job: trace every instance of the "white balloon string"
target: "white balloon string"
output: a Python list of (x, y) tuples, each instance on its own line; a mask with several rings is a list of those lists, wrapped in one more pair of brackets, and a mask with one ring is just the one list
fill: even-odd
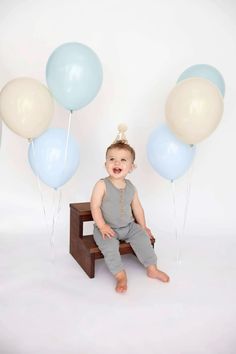
[[(62, 193), (61, 189), (59, 192), (59, 196), (56, 189), (53, 189), (52, 211), (52, 219), (51, 228), (49, 223), (48, 222), (46, 210), (41, 185), (40, 179), (38, 174), (37, 165), (36, 167), (36, 171), (37, 183), (40, 194), (41, 199), (41, 203), (45, 220), (46, 226), (48, 230), (51, 229), (50, 231), (50, 235), (51, 255), (51, 260), (54, 261), (55, 259), (55, 231), (56, 221), (61, 209), (62, 205), (61, 206), (62, 197)], [(31, 141), (32, 145), (32, 149), (36, 164), (36, 153), (34, 143), (32, 139)], [(58, 202), (56, 206), (56, 197), (58, 194)]]
[(58, 217), (61, 210), (62, 204), (62, 191), (60, 188), (59, 193), (58, 203), (57, 212), (57, 217)]
[(36, 176), (38, 188), (40, 194), (41, 204), (45, 221), (46, 227), (47, 228), (49, 227), (47, 218), (45, 204), (43, 196), (43, 193), (39, 176), (37, 166), (36, 152), (35, 149), (34, 141), (35, 140), (31, 139), (32, 149), (36, 166)]
[(193, 161), (189, 175), (187, 187), (186, 200), (184, 215), (183, 227), (182, 230), (182, 238), (184, 235), (186, 226), (187, 216), (189, 204), (190, 197), (191, 191), (191, 185), (193, 173), (194, 167), (194, 159)]
[[(51, 258), (53, 262), (55, 259), (55, 228), (57, 219), (61, 209), (62, 193), (61, 189), (60, 191), (59, 189), (59, 196), (58, 193), (58, 190), (54, 189), (53, 192), (53, 209), (52, 222), (50, 239), (51, 249)], [(56, 196), (58, 195), (58, 199), (57, 204), (56, 201)]]
[(53, 193), (52, 210), (53, 211), (52, 216), (52, 221), (50, 237), (51, 251), (51, 260), (54, 261), (55, 259), (55, 246), (54, 248), (55, 242), (55, 224), (56, 206), (55, 200), (56, 198), (56, 194), (57, 192), (54, 188)]
[(67, 132), (66, 143), (65, 147), (64, 162), (64, 166), (65, 168), (67, 158), (68, 150), (68, 146), (69, 138), (71, 123), (71, 119), (73, 111), (71, 109), (69, 112), (68, 127)]
[(177, 218), (176, 203), (176, 199), (175, 182), (173, 181), (171, 181), (172, 191), (173, 209), (174, 217), (175, 231), (175, 235), (177, 247), (177, 252), (176, 259), (177, 263), (181, 263), (180, 250), (180, 244), (178, 230)]

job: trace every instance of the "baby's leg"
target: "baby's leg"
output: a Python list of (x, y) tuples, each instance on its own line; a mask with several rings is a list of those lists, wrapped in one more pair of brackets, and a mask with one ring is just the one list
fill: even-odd
[(104, 240), (98, 228), (94, 226), (94, 238), (96, 243), (103, 255), (106, 264), (111, 273), (115, 276), (117, 282), (116, 287), (116, 291), (119, 292), (125, 292), (127, 289), (127, 279), (122, 262), (121, 257), (119, 250), (119, 240), (115, 237), (110, 238), (112, 239), (107, 238)]
[(150, 278), (154, 278), (160, 280), (164, 282), (169, 282), (169, 276), (165, 273), (158, 269), (156, 265), (151, 265), (147, 267), (147, 274)]
[(116, 287), (116, 291), (120, 293), (123, 293), (127, 291), (127, 278), (126, 273), (124, 270), (120, 272), (115, 275), (116, 281), (117, 279)]
[(142, 228), (136, 223), (132, 223), (130, 229), (128, 236), (127, 242), (129, 242), (139, 260), (145, 267), (147, 271), (147, 275), (152, 278), (156, 278), (164, 282), (170, 281), (168, 275), (158, 269), (156, 265), (157, 261), (157, 257), (151, 244), (150, 239)]

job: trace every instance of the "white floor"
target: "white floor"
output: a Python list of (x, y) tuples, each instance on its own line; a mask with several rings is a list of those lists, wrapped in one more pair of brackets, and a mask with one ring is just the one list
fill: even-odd
[(147, 278), (144, 270), (133, 255), (123, 256), (129, 279), (128, 293), (124, 295), (116, 294), (114, 290), (114, 280), (105, 267), (104, 260), (96, 261), (96, 277), (90, 280), (68, 252), (68, 239), (66, 234), (57, 232), (54, 246), (55, 260), (51, 261), (47, 235), (40, 234), (22, 235), (18, 234), (1, 236), (0, 313), (0, 354), (8, 354), (65, 354), (183, 354), (236, 354), (236, 239), (227, 235), (205, 238), (185, 236), (181, 243), (182, 251), (181, 264), (177, 264), (175, 258), (178, 245), (173, 236), (159, 235), (158, 245), (159, 267), (168, 272), (171, 277), (171, 282), (166, 284)]

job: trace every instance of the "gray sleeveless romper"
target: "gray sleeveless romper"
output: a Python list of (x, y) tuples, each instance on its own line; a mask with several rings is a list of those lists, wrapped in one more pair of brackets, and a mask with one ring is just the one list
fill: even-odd
[(119, 251), (119, 240), (123, 240), (130, 244), (141, 263), (146, 267), (157, 263), (157, 258), (152, 246), (149, 238), (145, 232), (134, 220), (132, 212), (131, 205), (135, 192), (135, 187), (129, 180), (125, 179), (126, 185), (124, 189), (119, 189), (115, 187), (108, 177), (103, 179), (106, 187), (106, 191), (101, 204), (101, 209), (105, 222), (111, 226), (115, 233), (115, 236), (110, 239), (108, 237), (104, 240), (96, 224), (94, 226), (94, 238), (96, 243), (103, 255), (108, 268), (112, 274), (116, 274), (124, 269)]

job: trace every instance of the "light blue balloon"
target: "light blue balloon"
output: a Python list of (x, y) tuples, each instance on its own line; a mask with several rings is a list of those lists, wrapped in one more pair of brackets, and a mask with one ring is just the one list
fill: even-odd
[(101, 62), (95, 52), (87, 46), (80, 43), (66, 43), (56, 48), (50, 56), (47, 63), (46, 70), (46, 78), (49, 89), (58, 102), (67, 109), (73, 111), (81, 108), (87, 105), (97, 95), (102, 83), (103, 74)]
[(210, 65), (206, 64), (197, 64), (192, 66), (191, 66), (184, 71), (180, 76), (177, 81), (177, 83), (183, 80), (193, 77), (201, 77), (206, 79), (210, 81), (216, 86), (217, 86), (221, 93), (224, 98), (225, 90), (225, 83), (223, 78), (220, 72), (214, 67)]
[(50, 128), (40, 136), (34, 139), (30, 144), (28, 152), (28, 157), (30, 165), (33, 171), (44, 183), (53, 188), (56, 189), (65, 184), (75, 173), (79, 165), (79, 146), (76, 140), (69, 134), (67, 149), (66, 152), (67, 130), (60, 128)]
[(193, 160), (195, 153), (196, 147), (188, 145), (177, 139), (177, 138), (169, 129), (166, 125), (161, 125), (160, 127), (156, 128), (150, 136), (147, 146), (147, 153), (148, 159), (151, 165), (154, 169), (157, 172), (163, 177), (171, 181), (172, 181), (180, 177), (187, 171), (191, 164)]

